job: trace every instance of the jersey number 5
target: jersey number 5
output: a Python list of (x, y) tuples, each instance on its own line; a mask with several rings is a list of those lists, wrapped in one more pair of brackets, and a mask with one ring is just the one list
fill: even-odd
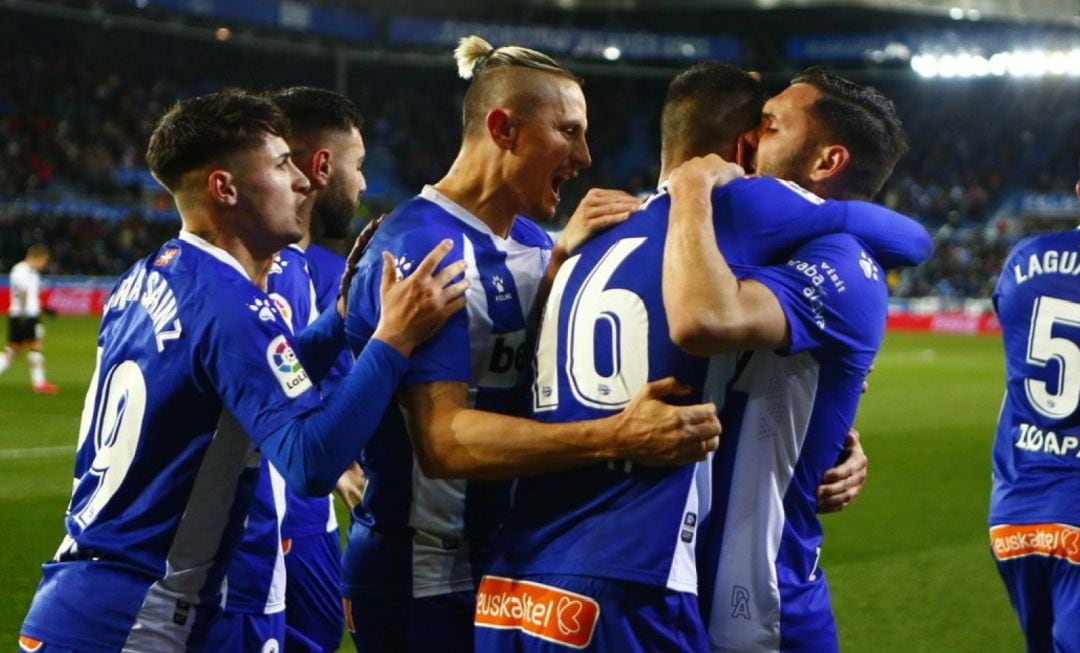
[(1072, 415), (1080, 404), (1080, 345), (1070, 339), (1052, 336), (1053, 325), (1058, 324), (1080, 327), (1080, 304), (1052, 297), (1043, 296), (1036, 300), (1033, 307), (1028, 345), (1027, 360), (1029, 364), (1043, 368), (1052, 360), (1057, 361), (1057, 393), (1051, 394), (1045, 381), (1031, 378), (1024, 379), (1026, 394), (1033, 408), (1043, 415), (1053, 419), (1061, 419)]
[[(565, 345), (565, 369), (570, 390), (578, 403), (591, 408), (617, 410), (627, 404), (632, 396), (648, 379), (648, 340), (649, 320), (645, 302), (629, 289), (606, 287), (614, 273), (646, 239), (638, 237), (619, 240), (608, 249), (582, 282), (569, 304), (565, 330), (560, 330), (561, 309), (569, 280), (582, 256), (576, 255), (567, 260), (560, 269), (547, 301), (537, 352), (537, 378), (534, 388), (534, 408), (537, 412), (556, 410), (560, 401), (557, 368), (560, 339)], [(605, 371), (599, 371), (595, 341), (602, 333), (610, 343), (610, 359), (603, 361)]]

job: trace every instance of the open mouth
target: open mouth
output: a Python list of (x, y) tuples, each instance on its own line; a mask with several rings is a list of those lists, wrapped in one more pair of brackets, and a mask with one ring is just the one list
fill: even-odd
[(572, 177), (566, 175), (556, 174), (551, 181), (551, 189), (557, 202), (559, 200), (561, 187), (561, 186)]

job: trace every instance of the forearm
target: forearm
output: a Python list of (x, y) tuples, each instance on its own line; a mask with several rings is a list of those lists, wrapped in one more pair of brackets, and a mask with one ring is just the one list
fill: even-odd
[(298, 354), (305, 369), (313, 381), (318, 382), (324, 378), (346, 346), (344, 321), (335, 309), (331, 307), (321, 313), (317, 319), (297, 335)]
[(663, 298), (672, 340), (692, 353), (700, 353), (719, 334), (738, 323), (738, 281), (719, 250), (712, 223), (711, 187), (696, 188), (672, 187), (671, 204), (663, 260), (662, 283)]
[(553, 424), (466, 408), (458, 399), (457, 384), (447, 384), (446, 388), (430, 387), (422, 391), (403, 391), (402, 405), (412, 436), (419, 464), (426, 475), (433, 478), (506, 479), (562, 470), (616, 457), (613, 445), (616, 424), (611, 417), (588, 421)]
[(320, 408), (288, 424), (266, 438), (260, 445), (262, 451), (282, 474), (291, 489), (312, 496), (325, 496), (332, 491), (339, 476), (360, 454), (373, 435), (394, 394), (397, 385), (406, 368), (406, 359), (389, 346), (373, 339), (364, 349), (350, 373), (346, 375), (337, 389)]

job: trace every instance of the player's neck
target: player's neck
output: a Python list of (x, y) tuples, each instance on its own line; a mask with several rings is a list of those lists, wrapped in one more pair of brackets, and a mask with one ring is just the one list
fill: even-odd
[(481, 220), (496, 234), (504, 238), (508, 236), (517, 212), (506, 200), (505, 185), (492, 167), (481, 164), (477, 166), (468, 161), (469, 157), (463, 151), (450, 170), (433, 188)]

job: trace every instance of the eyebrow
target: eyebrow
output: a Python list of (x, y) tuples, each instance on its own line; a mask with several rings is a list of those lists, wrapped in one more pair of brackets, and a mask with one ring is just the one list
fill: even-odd
[(292, 156), (293, 152), (291, 151), (286, 151), (286, 152), (279, 154), (275, 158), (275, 160), (281, 162), (288, 159)]

